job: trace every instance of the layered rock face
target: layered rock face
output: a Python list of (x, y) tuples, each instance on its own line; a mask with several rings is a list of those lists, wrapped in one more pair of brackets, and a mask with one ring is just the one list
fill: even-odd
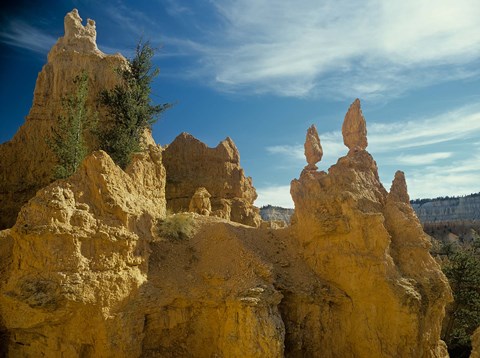
[(189, 134), (183, 132), (164, 150), (163, 162), (167, 171), (167, 182), (166, 189), (167, 207), (174, 212), (187, 211), (191, 200), (198, 188), (204, 187), (211, 196), (212, 215), (224, 218), (233, 221), (256, 227), (261, 223), (258, 208), (254, 207), (253, 203), (257, 196), (250, 177), (246, 177), (243, 170), (240, 166), (240, 159), (238, 151), (232, 140), (228, 138), (221, 142), (214, 148), (210, 148)]
[(480, 221), (480, 194), (471, 196), (446, 199), (434, 199), (421, 203), (413, 203), (412, 205), (418, 217), (422, 223), (429, 223), (448, 222), (473, 220), (474, 221)]
[(43, 189), (22, 208), (15, 225), (1, 240), (2, 244), (13, 242), (10, 252), (11, 261), (0, 297), (1, 317), (9, 333), (7, 343), (9, 356), (97, 356), (104, 357), (113, 356), (112, 352), (120, 352), (126, 356), (139, 356), (141, 351), (135, 341), (143, 328), (144, 316), (135, 311), (130, 305), (147, 279), (148, 257), (149, 251), (147, 242), (155, 235), (154, 219), (164, 217), (166, 211), (165, 200), (158, 200), (154, 193), (162, 191), (165, 184), (165, 175), (159, 175), (157, 168), (160, 153), (153, 146), (150, 152), (135, 158), (126, 173), (116, 165), (105, 152), (95, 152), (85, 159), (77, 173), (67, 180), (57, 181)]
[(344, 127), (344, 142), (351, 150), (326, 172), (303, 171), (299, 179), (292, 181), (291, 192), (295, 205), (295, 214), (292, 220), (294, 235), (303, 243), (305, 259), (318, 275), (345, 292), (351, 302), (351, 310), (336, 310), (334, 318), (338, 328), (323, 333), (339, 343), (332, 345), (325, 356), (360, 357), (376, 356), (427, 357), (444, 357), (448, 355), (444, 344), (439, 338), (445, 305), (452, 298), (449, 285), (439, 266), (429, 254), (430, 243), (409, 203), (403, 173), (396, 174), (390, 193), (385, 190), (379, 180), (376, 163), (365, 149), (367, 143), (364, 122), (359, 102), (355, 101), (346, 115)]
[[(11, 227), (15, 223), (16, 217), (22, 205), (35, 195), (36, 191), (52, 181), (51, 175), (54, 164), (54, 160), (45, 140), (51, 134), (51, 128), (58, 116), (63, 115), (62, 99), (75, 91), (73, 79), (84, 70), (89, 74), (89, 96), (88, 103), (91, 108), (96, 108), (99, 91), (106, 88), (111, 88), (116, 84), (118, 79), (113, 69), (126, 65), (126, 60), (120, 55), (106, 55), (97, 49), (95, 23), (90, 19), (84, 27), (76, 9), (65, 16), (65, 36), (59, 39), (48, 55), (48, 62), (43, 68), (38, 77), (35, 88), (33, 104), (24, 124), (11, 141), (0, 145), (0, 229)], [(100, 111), (99, 120), (102, 121), (104, 117)]]

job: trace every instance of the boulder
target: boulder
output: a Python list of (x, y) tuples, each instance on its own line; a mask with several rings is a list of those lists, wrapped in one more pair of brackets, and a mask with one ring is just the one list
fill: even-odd
[(203, 215), (209, 216), (212, 210), (211, 205), (210, 199), (211, 195), (208, 192), (204, 187), (199, 187), (195, 192), (190, 202), (189, 207), (189, 212), (194, 212)]
[(304, 146), (304, 152), (308, 165), (304, 168), (307, 170), (316, 170), (317, 168), (316, 163), (322, 160), (323, 152), (318, 133), (314, 124), (307, 130), (306, 138)]
[(351, 105), (348, 110), (344, 119), (342, 127), (342, 132), (344, 144), (352, 151), (365, 150), (368, 144), (367, 137), (367, 133), (366, 122), (363, 116), (359, 99), (357, 98)]

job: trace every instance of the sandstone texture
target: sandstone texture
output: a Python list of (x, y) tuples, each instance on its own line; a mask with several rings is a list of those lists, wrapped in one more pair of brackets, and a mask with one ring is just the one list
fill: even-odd
[(211, 212), (211, 205), (210, 198), (211, 196), (205, 188), (201, 187), (196, 190), (190, 202), (189, 207), (189, 212), (194, 212), (199, 214), (208, 216)]
[(61, 356), (76, 357), (90, 356), (109, 357), (121, 352), (125, 356), (140, 356), (141, 350), (134, 342), (142, 331), (144, 316), (138, 314), (130, 304), (147, 278), (149, 248), (148, 243), (156, 233), (155, 218), (164, 218), (166, 210), (165, 201), (152, 196), (152, 192), (162, 191), (165, 184), (165, 175), (159, 177), (155, 163), (159, 158), (157, 153), (149, 153), (135, 158), (126, 173), (116, 165), (106, 153), (99, 151), (87, 157), (77, 172), (69, 179), (55, 182), (43, 189), (23, 207), (13, 228), (2, 232), (0, 242), (2, 247), (10, 245), (9, 253), (10, 259), (0, 269), (8, 274), (2, 277), (0, 302), (2, 321), (8, 332), (6, 343), (9, 356), (36, 357), (40, 356), (55, 357)]
[(211, 148), (187, 133), (181, 133), (165, 150), (163, 156), (163, 162), (167, 172), (166, 196), (168, 209), (174, 212), (188, 211), (190, 201), (196, 190), (200, 187), (204, 187), (211, 196), (212, 215), (218, 216), (233, 221), (256, 227), (260, 224), (259, 209), (252, 205), (257, 196), (250, 177), (246, 177), (240, 165), (240, 158), (239, 153), (233, 141), (229, 138), (219, 143), (217, 147)]
[(308, 170), (315, 170), (318, 168), (315, 164), (321, 160), (323, 155), (323, 151), (321, 145), (317, 130), (314, 124), (308, 128), (306, 136), (306, 140), (304, 146), (304, 153), (308, 164), (305, 168)]
[[(45, 140), (50, 135), (52, 126), (57, 118), (63, 113), (62, 104), (62, 99), (74, 91), (73, 79), (84, 70), (89, 74), (89, 105), (92, 109), (96, 108), (99, 91), (105, 88), (111, 88), (119, 81), (113, 69), (126, 65), (126, 59), (120, 55), (106, 55), (97, 49), (95, 23), (90, 19), (84, 27), (76, 9), (65, 16), (65, 35), (58, 40), (48, 55), (48, 61), (38, 76), (34, 93), (33, 104), (24, 124), (19, 130), (11, 141), (0, 144), (0, 229), (11, 227), (15, 222), (18, 213), (22, 205), (35, 195), (36, 191), (48, 184), (52, 181), (52, 169), (55, 164), (53, 156), (47, 145)], [(105, 120), (100, 110), (99, 121)], [(89, 145), (93, 149), (94, 144), (90, 140)]]
[(476, 330), (472, 336), (472, 351), (470, 357), (471, 358), (480, 358), (480, 327), (476, 329)]
[[(104, 83), (110, 83), (106, 68), (122, 63), (122, 57), (108, 57), (96, 49), (94, 22), (82, 26), (77, 11), (67, 14), (65, 37), (58, 42), (38, 80), (31, 115), (12, 141), (1, 146), (2, 211), (21, 208), (17, 216), (7, 217), (2, 224), (10, 227), (0, 232), (0, 353), (9, 357), (310, 357), (448, 357), (446, 347), (440, 339), (440, 325), (451, 294), (446, 278), (428, 252), (430, 245), (411, 206), (403, 173), (397, 171), (389, 193), (380, 183), (376, 163), (367, 151), (359, 100), (350, 107), (344, 128), (358, 128), (345, 134), (350, 151), (325, 173), (313, 169), (320, 152), (315, 149), (299, 178), (292, 181), (291, 192), (295, 205), (291, 226), (260, 224), (259, 211), (253, 205), (257, 193), (239, 165), (239, 152), (229, 137), (212, 149), (185, 132), (164, 150), (149, 140), (144, 152), (136, 154), (124, 172), (104, 151), (93, 151), (69, 179), (52, 181), (34, 158), (34, 148), (48, 131), (59, 107), (55, 103), (67, 90), (76, 64), (85, 64)], [(167, 206), (172, 212), (193, 211), (168, 217), (176, 220), (177, 236), (160, 229), (167, 220)], [(24, 174), (7, 176), (6, 167)]]
[[(430, 242), (410, 206), (404, 178), (400, 171), (396, 175), (390, 193), (385, 190), (379, 180), (376, 163), (368, 152), (361, 150), (351, 150), (347, 156), (342, 158), (326, 172), (303, 171), (299, 179), (292, 181), (291, 192), (295, 205), (292, 230), (297, 238), (303, 242), (305, 259), (318, 275), (345, 293), (349, 298), (350, 308), (336, 311), (334, 315), (335, 328), (325, 332), (325, 336), (331, 335), (336, 342), (325, 356), (360, 357), (382, 357), (386, 356), (411, 357), (447, 357), (446, 345), (439, 339), (445, 306), (451, 299), (451, 293), (448, 283), (439, 266), (429, 254)], [(349, 108), (345, 121), (352, 121), (352, 111), (358, 113), (359, 105), (357, 101)]]
[(368, 145), (367, 137), (367, 133), (366, 122), (363, 116), (359, 99), (356, 99), (351, 105), (345, 117), (342, 127), (342, 132), (344, 144), (351, 150), (356, 151), (361, 150), (365, 150)]

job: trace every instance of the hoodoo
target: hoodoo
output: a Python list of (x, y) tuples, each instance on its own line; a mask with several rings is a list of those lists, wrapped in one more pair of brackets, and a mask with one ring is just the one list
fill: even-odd
[[(440, 329), (446, 303), (452, 299), (448, 282), (429, 252), (430, 243), (410, 205), (404, 174), (397, 171), (389, 193), (380, 182), (376, 162), (367, 151), (366, 124), (357, 99), (347, 111), (342, 131), (349, 152), (326, 172), (317, 170), (316, 164), (323, 155), (316, 127), (308, 128), (305, 145), (306, 167), (291, 183), (291, 194), (296, 207), (291, 226), (279, 229), (260, 225), (258, 209), (253, 204), (257, 192), (241, 167), (238, 149), (229, 137), (213, 149), (186, 133), (180, 134), (166, 149), (154, 144), (152, 137), (124, 171), (103, 151), (94, 151), (86, 157), (75, 174), (63, 180), (52, 181), (50, 175), (53, 163), (44, 139), (61, 110), (61, 98), (70, 91), (77, 70), (83, 68), (90, 72), (91, 107), (99, 89), (115, 85), (114, 67), (125, 64), (124, 57), (103, 55), (96, 47), (94, 21), (83, 26), (76, 10), (65, 17), (65, 36), (56, 43), (37, 81), (32, 109), (26, 121), (14, 138), (0, 147), (0, 227), (9, 228), (0, 232), (0, 353), (13, 357), (406, 357), (439, 358), (448, 356), (445, 345), (440, 339)], [(473, 341), (478, 355), (478, 330)], [(169, 216), (166, 208), (173, 212), (187, 212)]]

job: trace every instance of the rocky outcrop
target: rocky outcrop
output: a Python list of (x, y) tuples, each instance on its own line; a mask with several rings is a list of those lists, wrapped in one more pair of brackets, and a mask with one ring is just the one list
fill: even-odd
[[(229, 138), (212, 149), (184, 132), (164, 150), (147, 140), (145, 152), (136, 154), (124, 172), (102, 150), (89, 155), (74, 175), (41, 188), (32, 198), (32, 190), (51, 181), (43, 164), (52, 165), (40, 136), (47, 134), (58, 111), (60, 98), (67, 93), (74, 68), (86, 67), (91, 73), (92, 87), (114, 83), (108, 69), (125, 62), (121, 56), (105, 56), (96, 48), (94, 22), (83, 26), (76, 10), (67, 15), (65, 37), (58, 41), (38, 79), (32, 111), (14, 140), (1, 146), (2, 213), (19, 206), (29, 198), (11, 228), (0, 232), (0, 354), (15, 357), (333, 357), (447, 357), (445, 346), (439, 338), (445, 303), (452, 298), (448, 283), (428, 251), (430, 244), (410, 206), (403, 172), (397, 172), (389, 194), (379, 181), (376, 163), (366, 150), (366, 128), (358, 100), (349, 108), (344, 125), (344, 139), (350, 151), (325, 173), (314, 170), (315, 163), (322, 158), (314, 129), (307, 136), (306, 155), (308, 165), (290, 187), (296, 210), (289, 228), (257, 227), (260, 221), (257, 208), (252, 205), (257, 196), (250, 180), (240, 167), (238, 150)], [(212, 212), (210, 216), (188, 213), (169, 217), (172, 231), (161, 230), (166, 221), (166, 205), (174, 211)], [(15, 221), (12, 215), (4, 223)]]
[[(48, 62), (39, 74), (35, 88), (33, 103), (25, 123), (19, 130), (11, 141), (4, 143), (0, 145), (0, 229), (11, 227), (15, 222), (19, 210), (38, 190), (51, 182), (54, 163), (54, 158), (47, 145), (45, 140), (50, 135), (52, 126), (59, 115), (63, 114), (62, 99), (74, 91), (73, 79), (84, 70), (89, 74), (89, 93), (88, 104), (90, 108), (96, 108), (99, 91), (105, 88), (111, 88), (119, 81), (113, 69), (126, 65), (125, 59), (120, 55), (106, 55), (97, 49), (95, 23), (90, 19), (84, 27), (76, 9), (65, 16), (65, 35), (59, 39), (48, 55)], [(89, 139), (88, 143), (91, 149), (95, 144)], [(100, 110), (99, 121), (105, 120)]]
[(472, 336), (472, 351), (470, 357), (471, 358), (480, 358), (480, 327), (478, 328), (477, 328)]
[[(130, 356), (139, 356), (142, 348), (135, 341), (143, 330), (144, 316), (128, 305), (138, 294), (140, 288), (147, 279), (149, 249), (147, 243), (156, 235), (155, 220), (165, 216), (165, 201), (151, 195), (165, 186), (165, 176), (159, 175), (157, 163), (161, 155), (152, 148), (153, 152), (135, 158), (126, 173), (112, 162), (105, 152), (95, 152), (85, 159), (77, 173), (67, 180), (56, 181), (42, 190), (22, 208), (15, 226), (5, 235), (12, 239), (11, 263), (5, 283), (1, 287), (0, 310), (3, 321), (10, 334), (7, 343), (9, 356), (93, 356), (108, 357), (113, 355)], [(2, 245), (9, 241), (0, 238)]]
[(310, 170), (314, 170), (318, 169), (315, 164), (321, 160), (323, 155), (323, 151), (321, 145), (317, 130), (314, 124), (308, 128), (306, 136), (306, 140), (304, 146), (304, 152), (308, 165), (304, 168)]
[[(326, 172), (303, 171), (299, 179), (292, 181), (291, 192), (295, 205), (295, 212), (292, 222), (294, 235), (303, 243), (305, 259), (317, 274), (345, 293), (350, 298), (351, 308), (335, 311), (332, 315), (332, 329), (323, 333), (336, 343), (329, 346), (328, 356), (356, 357), (383, 356), (428, 357), (448, 357), (445, 344), (440, 339), (440, 331), (445, 305), (452, 298), (449, 285), (439, 266), (429, 254), (429, 239), (424, 233), (409, 203), (403, 173), (397, 172), (390, 194), (386, 192), (379, 180), (376, 163), (366, 150), (366, 140), (363, 135), (356, 135), (344, 130), (345, 142), (351, 149), (348, 155), (342, 158)], [(359, 101), (355, 101), (346, 115), (344, 128), (351, 128), (353, 120), (362, 120)]]
[(211, 196), (205, 188), (201, 187), (196, 190), (190, 202), (189, 207), (189, 212), (192, 212), (208, 216), (211, 212), (211, 205), (210, 198)]
[(291, 216), (293, 215), (294, 210), (292, 209), (279, 207), (277, 206), (268, 205), (260, 208), (260, 213), (262, 220), (267, 221), (282, 221), (286, 223), (286, 224), (290, 223)]
[(165, 167), (167, 171), (167, 182), (166, 189), (167, 207), (174, 212), (188, 211), (190, 201), (198, 187), (204, 187), (211, 195), (212, 214), (226, 219), (256, 227), (261, 223), (258, 208), (254, 207), (253, 203), (257, 196), (250, 177), (245, 177), (244, 171), (240, 166), (240, 159), (238, 151), (232, 140), (228, 138), (221, 142), (214, 148), (210, 148), (189, 134), (182, 132), (172, 143), (166, 147), (163, 158)]
[(356, 99), (351, 105), (345, 117), (342, 127), (342, 132), (344, 144), (351, 150), (355, 151), (358, 150), (365, 150), (368, 145), (367, 137), (367, 133), (366, 122), (363, 116), (359, 99)]
[(480, 222), (480, 194), (473, 194), (465, 197), (430, 199), (416, 200), (411, 203), (419, 219), (423, 223), (438, 223), (443, 222), (466, 221), (472, 220)]

